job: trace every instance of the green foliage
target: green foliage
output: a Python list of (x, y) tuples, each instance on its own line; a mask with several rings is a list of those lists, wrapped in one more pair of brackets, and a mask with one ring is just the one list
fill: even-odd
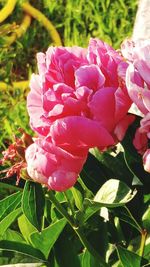
[(31, 241), (34, 247), (38, 247), (43, 254), (44, 254), (46, 259), (47, 259), (51, 249), (58, 238), (59, 236), (66, 224), (66, 219), (64, 218), (52, 224), (48, 227), (44, 229), (41, 233), (37, 232), (35, 232), (32, 234), (31, 235)]
[(38, 249), (34, 249), (34, 248), (26, 244), (21, 243), (14, 241), (7, 241), (3, 240), (1, 241), (0, 242), (0, 249), (7, 251), (15, 251), (20, 253), (24, 255), (28, 255), (28, 256), (32, 257), (41, 261), (44, 261), (45, 259), (43, 255)]
[(21, 213), (21, 208), (19, 208), (15, 210), (8, 214), (0, 223), (0, 236), (4, 235), (3, 234), (8, 228), (16, 219)]
[(136, 193), (136, 191), (132, 192), (128, 186), (119, 180), (111, 179), (104, 184), (103, 185), (97, 193), (94, 198), (94, 202), (104, 206), (107, 207), (116, 207), (121, 206), (126, 204), (130, 201), (132, 200)]
[(140, 267), (141, 265), (141, 257), (140, 257), (136, 254), (132, 252), (128, 251), (127, 250), (123, 248), (118, 246), (117, 249), (119, 257), (123, 266), (124, 267), (128, 266), (131, 267)]
[[(57, 193), (49, 192), (40, 185), (29, 181), (20, 183), (19, 187), (15, 187), (15, 176), (11, 180), (3, 179), (0, 184), (1, 195), (0, 208), (0, 265), (18, 263), (31, 263), (35, 266), (66, 267), (96, 267), (100, 266), (127, 267), (131, 266), (137, 267), (148, 266), (150, 259), (150, 222), (149, 218), (150, 210), (149, 174), (145, 173), (142, 165), (141, 158), (133, 147), (132, 140), (139, 123), (138, 118), (129, 129), (126, 136), (122, 142), (123, 149), (118, 153), (112, 150), (102, 153), (96, 150), (90, 151), (86, 162), (76, 185), (65, 193)], [(24, 35), (10, 46), (6, 45), (6, 39), (22, 21), (24, 15), (18, 3), (13, 13), (0, 27), (0, 81), (9, 85), (5, 90), (0, 82), (0, 116), (1, 121), (0, 134), (0, 151), (4, 150), (13, 139), (14, 134), (19, 135), (16, 128), (21, 127), (29, 131), (26, 103), (27, 90), (20, 88), (14, 89), (12, 85), (14, 81), (28, 80), (32, 72), (37, 72), (35, 56), (38, 51), (45, 51), (51, 43), (51, 39), (41, 25), (33, 19), (32, 25)], [(50, 0), (36, 1), (29, 1), (51, 20), (59, 32), (64, 45), (77, 45), (86, 47), (91, 36), (100, 38), (118, 48), (124, 38), (131, 35), (138, 1), (120, 0), (94, 0), (56, 0)], [(0, 1), (1, 8), (5, 1)]]
[(82, 257), (82, 267), (92, 267), (90, 266), (96, 267), (100, 267), (100, 265), (99, 261), (95, 258), (86, 250), (83, 254)]
[(19, 229), (24, 239), (29, 245), (31, 242), (31, 241), (30, 237), (32, 233), (36, 231), (36, 229), (33, 224), (32, 225), (23, 213), (18, 219), (18, 223)]
[(0, 220), (1, 220), (11, 213), (14, 210), (20, 205), (20, 201), (22, 196), (22, 193), (20, 192), (16, 192), (18, 193), (15, 193), (11, 195), (0, 201)]
[(42, 188), (40, 184), (35, 183), (28, 181), (27, 180), (24, 188), (22, 200), (21, 199), (22, 204), (22, 208), (23, 212), (30, 223), (40, 231), (42, 228), (43, 218), (44, 210), (44, 206), (45, 200)]
[[(84, 183), (78, 183), (74, 189), (68, 190), (65, 194), (48, 192), (39, 185), (31, 182), (27, 181), (22, 193), (18, 192), (0, 201), (0, 205), (2, 217), (0, 222), (1, 230), (1, 235), (0, 248), (2, 252), (1, 258), (4, 263), (4, 251), (13, 251), (14, 258), (17, 262), (18, 256), (23, 258), (25, 256), (24, 260), (28, 263), (34, 261), (39, 263), (45, 261), (45, 266), (69, 267), (70, 265), (76, 267), (82, 267), (87, 266), (91, 267), (96, 266), (104, 267), (108, 266), (125, 266), (126, 262), (130, 266), (143, 266), (148, 263), (149, 257), (149, 238), (146, 242), (146, 230), (142, 230), (142, 222), (139, 223), (137, 216), (133, 216), (133, 212), (132, 207), (128, 207), (130, 203), (136, 202), (139, 197), (139, 189), (136, 195), (133, 189), (132, 190), (126, 185), (124, 177), (124, 182), (114, 179), (110, 179), (101, 186), (93, 199), (93, 194), (90, 194)], [(149, 204), (150, 198), (147, 196), (145, 204), (141, 202), (141, 208), (143, 209), (143, 224), (146, 228), (148, 224), (147, 214), (144, 211)], [(14, 229), (14, 221), (18, 222), (19, 228)], [(49, 199), (53, 204), (51, 205), (46, 204)], [(84, 182), (89, 178), (85, 174)], [(11, 254), (8, 258), (12, 262)], [(93, 161), (97, 162), (96, 156)], [(91, 190), (95, 187), (93, 183), (93, 188), (91, 185)], [(84, 189), (84, 200), (82, 193)], [(108, 165), (107, 172), (109, 172)], [(143, 250), (145, 245), (145, 251)]]

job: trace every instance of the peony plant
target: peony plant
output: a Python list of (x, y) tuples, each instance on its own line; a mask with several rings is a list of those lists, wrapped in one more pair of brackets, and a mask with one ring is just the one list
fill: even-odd
[[(72, 267), (134, 267), (149, 266), (150, 256), (150, 239), (149, 235), (150, 223), (149, 216), (150, 194), (149, 190), (150, 154), (149, 141), (150, 137), (149, 124), (150, 111), (149, 96), (150, 83), (149, 74), (150, 41), (140, 41), (124, 40), (120, 51), (116, 51), (109, 45), (98, 39), (90, 39), (88, 47), (49, 47), (46, 53), (37, 53), (38, 73), (31, 76), (30, 85), (30, 91), (27, 97), (27, 105), (33, 137), (20, 128), (20, 138), (15, 136), (15, 142), (4, 151), (1, 163), (4, 167), (0, 174), (6, 173), (6, 179), (2, 182), (14, 192), (0, 201), (0, 250), (19, 252), (20, 258), (14, 257), (17, 263), (21, 261), (34, 264), (32, 266)], [(17, 177), (17, 187), (12, 183)], [(17, 227), (13, 223), (17, 220)]]

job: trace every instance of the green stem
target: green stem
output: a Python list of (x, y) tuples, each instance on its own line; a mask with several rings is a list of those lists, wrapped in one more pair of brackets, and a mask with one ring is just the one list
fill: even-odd
[(53, 204), (54, 204), (57, 209), (63, 216), (64, 217), (66, 218), (69, 224), (73, 227), (74, 227), (73, 222), (71, 217), (59, 202), (56, 198), (52, 191), (51, 190), (47, 193), (49, 194), (49, 198)]
[(126, 151), (124, 151), (123, 156), (126, 164), (129, 170), (133, 175), (133, 178), (135, 176), (136, 178), (136, 175), (132, 169), (131, 169), (129, 164), (128, 163), (126, 153)]
[(75, 213), (74, 208), (68, 196), (68, 193), (69, 192), (65, 191), (63, 192), (68, 204), (72, 214), (74, 217)]
[(125, 205), (125, 208), (127, 211), (129, 215), (135, 223), (137, 227), (135, 228), (141, 233), (142, 232), (142, 228), (141, 227), (135, 219), (127, 207)]
[(63, 207), (56, 198), (52, 191), (49, 191), (49, 198), (53, 204), (54, 204), (57, 209), (66, 219), (75, 232), (78, 236), (81, 242), (84, 246), (90, 253), (93, 257), (95, 257), (99, 260), (100, 264), (99, 266), (102, 267), (107, 267), (109, 266), (104, 260), (90, 244), (86, 238), (84, 234), (81, 229), (81, 228), (75, 226), (73, 222), (72, 218)]
[(146, 229), (143, 229), (141, 232), (141, 241), (139, 253), (140, 256), (143, 257), (144, 249), (147, 235), (147, 233)]

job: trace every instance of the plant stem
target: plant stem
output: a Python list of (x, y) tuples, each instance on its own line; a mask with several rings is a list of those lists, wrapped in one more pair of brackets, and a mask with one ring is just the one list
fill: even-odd
[(139, 254), (142, 258), (143, 257), (144, 249), (147, 235), (147, 233), (146, 229), (143, 229), (141, 232), (141, 242), (139, 252)]
[(72, 214), (74, 217), (75, 213), (74, 208), (68, 196), (68, 192), (66, 191), (63, 192), (65, 197), (67, 201)]
[(69, 224), (73, 227), (74, 227), (73, 222), (71, 217), (59, 202), (56, 198), (52, 191), (51, 190), (47, 193), (49, 194), (49, 198), (53, 204), (54, 204), (57, 209), (63, 216), (64, 217), (66, 218)]
[(75, 226), (73, 222), (72, 218), (62, 206), (56, 198), (52, 191), (49, 191), (49, 198), (53, 204), (54, 204), (57, 209), (67, 220), (70, 225), (78, 236), (81, 242), (84, 246), (89, 252), (92, 256), (97, 258), (98, 259), (100, 264), (99, 267), (107, 267), (109, 266), (104, 260), (90, 244), (86, 238), (86, 237), (83, 232), (81, 228)]
[(125, 208), (127, 211), (129, 215), (135, 223), (136, 225), (136, 229), (141, 233), (142, 232), (142, 228), (141, 227), (135, 219), (128, 208), (125, 206)]

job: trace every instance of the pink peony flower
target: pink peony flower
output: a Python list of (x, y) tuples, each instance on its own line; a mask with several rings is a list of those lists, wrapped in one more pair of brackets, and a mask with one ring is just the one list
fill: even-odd
[(122, 45), (122, 53), (127, 60), (129, 61), (129, 65), (127, 69), (126, 76), (126, 83), (129, 95), (134, 103), (136, 104), (139, 109), (143, 114), (147, 114), (150, 110), (150, 74), (149, 76), (150, 70), (150, 40), (142, 40), (135, 42), (128, 40), (126, 40)]
[(52, 144), (50, 141), (48, 142), (44, 139), (38, 139), (26, 149), (26, 153), (27, 171), (30, 177), (35, 181), (42, 184), (46, 185), (49, 189), (59, 191), (64, 191), (73, 186), (74, 185), (86, 159), (87, 155), (87, 150), (81, 150), (79, 155), (70, 153)]
[(68, 47), (49, 48), (46, 53), (40, 53), (37, 55), (39, 75), (33, 74), (30, 83), (31, 90), (28, 96), (27, 101), (28, 110), (30, 117), (30, 122), (32, 129), (38, 133), (39, 137), (26, 151), (26, 157), (28, 174), (36, 181), (46, 185), (50, 189), (61, 191), (65, 190), (74, 185), (86, 159), (89, 148), (98, 147), (101, 151), (115, 144), (123, 138), (128, 127), (132, 122), (134, 118), (132, 115), (127, 115), (131, 102), (126, 89), (124, 80), (126, 68), (128, 64), (123, 64), (123, 58), (112, 48), (108, 45), (97, 39), (91, 39), (89, 44), (88, 49), (77, 47), (68, 48)]
[(148, 150), (144, 153), (143, 158), (143, 163), (145, 171), (149, 172), (150, 174), (150, 149), (146, 149)]
[(143, 118), (142, 118), (140, 122), (140, 127), (136, 131), (133, 143), (138, 152), (143, 155), (143, 159), (144, 169), (150, 173), (150, 150), (148, 147), (148, 142), (150, 138), (150, 40), (142, 40), (134, 42), (135, 41), (126, 40), (122, 45), (122, 53), (129, 63), (126, 74), (126, 82), (127, 88), (129, 95), (136, 106), (140, 111)]
[[(114, 144), (123, 137), (128, 125), (134, 120), (126, 114), (131, 104), (131, 100), (128, 96), (124, 83), (120, 82), (122, 78), (118, 73), (118, 65), (123, 62), (122, 57), (111, 47), (99, 40), (91, 38), (88, 49), (84, 49), (79, 47), (74, 47), (70, 48), (62, 47), (55, 48), (51, 47), (47, 50), (46, 54), (40, 53), (37, 55), (38, 61), (39, 75), (33, 74), (30, 82), (31, 90), (28, 96), (27, 102), (31, 126), (40, 136), (45, 136), (49, 135), (52, 139), (52, 142), (64, 148), (70, 144), (72, 150), (72, 140), (74, 137), (74, 146), (86, 147), (89, 148), (95, 146), (104, 149)], [(118, 123), (122, 129), (121, 136), (116, 129)], [(67, 130), (71, 127), (77, 130)], [(80, 126), (82, 129), (82, 137), (81, 132)], [(66, 143), (67, 136), (67, 145)]]

